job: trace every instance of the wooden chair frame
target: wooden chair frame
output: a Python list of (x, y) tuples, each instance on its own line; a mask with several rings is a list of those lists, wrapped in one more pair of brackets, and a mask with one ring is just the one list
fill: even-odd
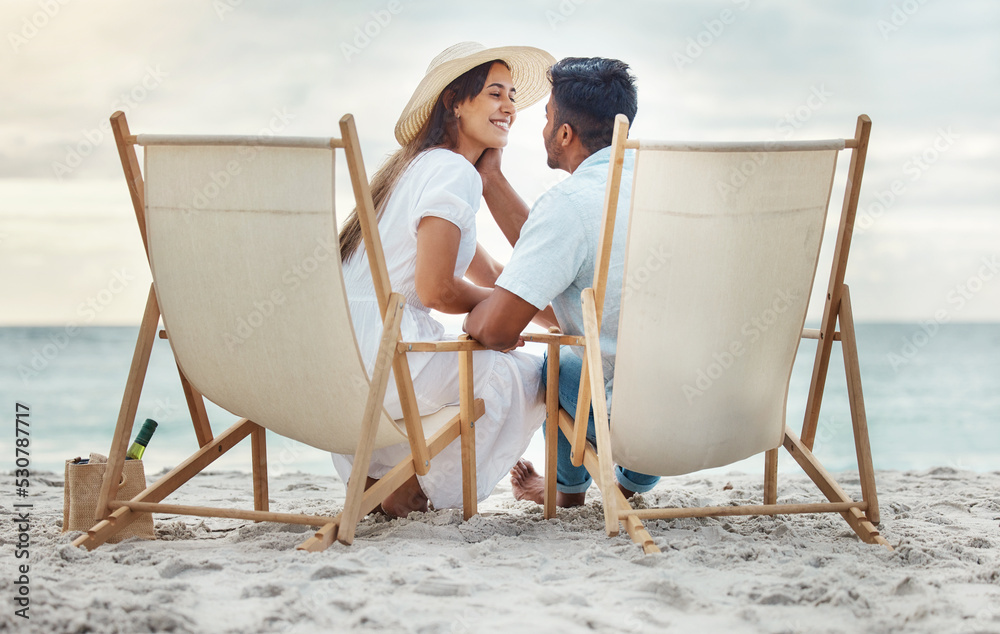
[[(867, 115), (859, 115), (854, 138), (845, 140), (844, 147), (852, 152), (821, 328), (803, 330), (801, 338), (818, 340), (806, 410), (800, 437), (786, 425), (782, 444), (829, 501), (824, 503), (776, 504), (778, 448), (765, 452), (763, 505), (686, 508), (632, 509), (614, 480), (609, 425), (596, 425), (596, 446), (585, 439), (592, 400), (595, 420), (609, 420), (603, 389), (592, 395), (593, 387), (605, 385), (599, 345), (600, 326), (625, 150), (640, 148), (639, 142), (627, 140), (628, 121), (622, 114), (616, 119), (604, 214), (593, 287), (582, 292), (585, 329), (583, 371), (575, 417), (558, 406), (558, 344), (579, 345), (566, 339), (549, 344), (546, 444), (546, 483), (544, 517), (555, 517), (556, 476), (555, 467), (557, 425), (571, 442), (573, 465), (584, 464), (602, 493), (607, 535), (617, 535), (622, 522), (629, 536), (647, 553), (660, 552), (641, 520), (647, 519), (838, 512), (863, 541), (893, 549), (877, 530), (880, 518), (862, 388), (855, 330), (849, 290), (844, 280), (870, 135), (871, 121)], [(812, 452), (822, 397), (834, 341), (841, 341), (861, 486), (862, 500), (854, 500), (838, 484)]]
[[(474, 424), (484, 412), (484, 402), (473, 395), (473, 351), (485, 348), (465, 336), (456, 341), (412, 343), (401, 341), (400, 326), (405, 298), (391, 290), (374, 209), (353, 117), (347, 114), (340, 121), (342, 139), (330, 139), (331, 148), (344, 148), (384, 327), (366, 401), (365, 417), (342, 512), (335, 517), (269, 512), (265, 428), (245, 418), (214, 437), (206, 412), (204, 399), (178, 366), (179, 376), (200, 449), (128, 502), (115, 500), (150, 355), (161, 315), (154, 284), (150, 287), (118, 417), (95, 516), (95, 525), (72, 543), (92, 550), (137, 519), (140, 513), (163, 513), (299, 524), (319, 527), (318, 531), (297, 548), (319, 552), (337, 540), (348, 545), (353, 541), (356, 523), (412, 476), (427, 474), (431, 459), (455, 439), (460, 437), (463, 475), (463, 508), (466, 521), (477, 512)], [(254, 511), (166, 504), (162, 500), (249, 435), (251, 439)], [(425, 438), (406, 357), (408, 351), (457, 351), (460, 370), (460, 412), (429, 438)], [(395, 378), (412, 453), (366, 491), (365, 485), (391, 368)], [(131, 134), (124, 114), (117, 110), (110, 120), (143, 244), (149, 258), (145, 216), (144, 184), (135, 148), (139, 138)], [(169, 339), (167, 331), (159, 330), (159, 337)], [(214, 141), (227, 144), (225, 136)]]

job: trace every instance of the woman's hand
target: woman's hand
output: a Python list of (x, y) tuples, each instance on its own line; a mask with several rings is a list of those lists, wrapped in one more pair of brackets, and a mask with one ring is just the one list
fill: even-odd
[(476, 162), (475, 166), (482, 179), (484, 192), (491, 191), (500, 180), (504, 178), (501, 170), (502, 148), (487, 148), (482, 154)]
[(521, 229), (528, 216), (529, 208), (513, 189), (501, 170), (502, 148), (487, 148), (474, 164), (483, 182), (483, 197), (492, 215), (512, 247), (520, 236)]

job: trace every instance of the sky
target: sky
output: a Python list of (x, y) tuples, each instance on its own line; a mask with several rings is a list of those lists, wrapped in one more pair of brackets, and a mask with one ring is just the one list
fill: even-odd
[[(337, 122), (344, 113), (355, 114), (369, 175), (395, 146), (392, 126), (432, 58), (449, 45), (468, 39), (490, 46), (531, 44), (556, 56), (606, 56), (629, 62), (638, 80), (639, 110), (631, 136), (650, 139), (751, 140), (852, 137), (857, 115), (867, 113), (874, 122), (848, 278), (857, 321), (1000, 321), (1000, 2), (922, 0), (819, 2), (713, 1), (513, 0), (503, 3), (430, 1), (262, 2), (251, 0), (182, 0), (135, 2), (99, 0), (4, 0), (0, 7), (0, 321), (0, 325), (138, 324), (151, 280), (107, 119), (115, 109), (125, 110), (133, 133), (283, 134), (339, 137)], [(504, 168), (516, 189), (529, 203), (566, 175), (546, 168), (541, 138), (544, 115), (540, 104), (520, 112), (504, 155)], [(483, 206), (477, 223), (481, 241), (503, 262), (511, 252)], [(343, 168), (338, 213), (347, 214), (352, 202)], [(843, 188), (846, 155), (840, 162), (835, 188)], [(841, 203), (835, 193), (829, 220), (835, 222)], [(832, 230), (820, 265), (829, 267)], [(817, 296), (825, 290), (824, 278), (813, 289)]]

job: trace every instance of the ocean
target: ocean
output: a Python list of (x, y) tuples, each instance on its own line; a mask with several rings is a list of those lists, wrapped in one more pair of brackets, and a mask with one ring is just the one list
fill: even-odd
[[(861, 370), (875, 469), (914, 470), (943, 466), (980, 471), (995, 471), (1000, 463), (1000, 324), (859, 324), (858, 331)], [(137, 327), (87, 327), (73, 330), (45, 327), (0, 327), (0, 403), (13, 421), (18, 402), (29, 407), (31, 472), (46, 470), (62, 473), (64, 461), (93, 452), (108, 453), (138, 331)], [(147, 417), (160, 423), (144, 457), (147, 475), (174, 466), (198, 448), (168, 342), (156, 339), (133, 431)], [(836, 343), (814, 449), (830, 471), (856, 470), (856, 461), (840, 343)], [(268, 468), (275, 473), (303, 471), (334, 476), (331, 461), (326, 453), (268, 434)], [(816, 342), (805, 340), (800, 347), (789, 390), (787, 420), (795, 431), (801, 426)], [(249, 440), (213, 464), (212, 469), (249, 471)], [(209, 416), (216, 434), (238, 418), (209, 403)], [(14, 469), (13, 425), (2, 442), (5, 463)], [(762, 467), (762, 459), (752, 458), (722, 470), (755, 472)], [(543, 447), (540, 432), (534, 439), (526, 456), (540, 461)], [(781, 456), (781, 471), (798, 470), (787, 456)]]

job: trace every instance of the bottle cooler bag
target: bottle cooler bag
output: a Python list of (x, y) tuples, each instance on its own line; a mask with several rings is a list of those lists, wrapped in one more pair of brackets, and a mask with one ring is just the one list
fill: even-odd
[[(88, 462), (78, 458), (66, 461), (65, 466), (63, 532), (74, 531), (87, 531), (97, 523), (94, 518), (101, 487), (108, 460), (100, 454), (92, 453)], [(129, 500), (147, 488), (142, 460), (126, 460), (116, 500)], [(146, 539), (156, 539), (151, 513), (140, 513), (136, 520), (110, 538), (107, 542), (116, 543), (131, 537), (138, 537)]]

